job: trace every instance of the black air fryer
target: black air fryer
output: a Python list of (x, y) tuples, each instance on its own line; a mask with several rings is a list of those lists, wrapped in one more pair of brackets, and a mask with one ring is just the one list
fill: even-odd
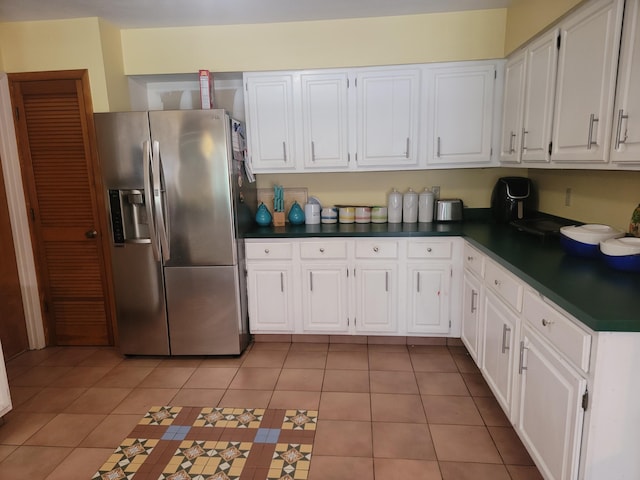
[(523, 177), (504, 177), (499, 178), (493, 189), (491, 201), (492, 217), (499, 223), (508, 223), (530, 217), (537, 210), (536, 197), (533, 185), (530, 179)]

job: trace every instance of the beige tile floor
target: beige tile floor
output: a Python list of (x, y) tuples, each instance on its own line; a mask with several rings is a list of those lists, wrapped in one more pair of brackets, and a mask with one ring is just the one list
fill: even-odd
[(90, 479), (152, 405), (294, 408), (320, 411), (312, 458), (309, 480), (353, 479), (472, 480), (537, 480), (541, 477), (463, 346), (399, 345), (355, 343), (255, 342), (240, 358), (123, 358), (114, 348), (52, 348), (29, 352), (10, 361), (7, 366), (14, 409), (0, 421), (0, 479)]

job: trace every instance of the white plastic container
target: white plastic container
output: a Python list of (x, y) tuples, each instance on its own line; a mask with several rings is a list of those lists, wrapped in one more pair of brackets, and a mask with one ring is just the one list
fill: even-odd
[(423, 192), (421, 192), (419, 196), (418, 207), (418, 221), (422, 223), (428, 223), (433, 221), (434, 207), (434, 194), (427, 187)]
[(389, 192), (387, 207), (388, 223), (402, 223), (403, 197), (402, 193), (399, 192), (394, 188), (390, 194)]
[(403, 196), (403, 214), (402, 212), (403, 223), (416, 223), (418, 219), (418, 194), (410, 188)]
[(307, 203), (304, 208), (305, 216), (305, 223), (311, 225), (320, 224), (321, 218), (321, 208), (320, 204), (316, 203)]

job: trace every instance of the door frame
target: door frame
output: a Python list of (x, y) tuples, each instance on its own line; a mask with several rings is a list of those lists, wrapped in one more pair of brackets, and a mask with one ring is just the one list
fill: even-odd
[(0, 71), (0, 147), (7, 199), (16, 255), (16, 261), (17, 265), (30, 350), (44, 348), (46, 344), (37, 278), (29, 225), (19, 157), (7, 74)]

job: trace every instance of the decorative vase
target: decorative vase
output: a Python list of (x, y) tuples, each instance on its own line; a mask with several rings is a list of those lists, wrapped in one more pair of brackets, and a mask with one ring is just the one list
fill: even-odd
[(288, 214), (288, 219), (290, 224), (295, 225), (302, 225), (305, 221), (305, 217), (304, 212), (299, 204), (295, 200)]
[(272, 220), (272, 216), (267, 207), (261, 202), (257, 210), (255, 218), (257, 224), (261, 226), (269, 226)]

